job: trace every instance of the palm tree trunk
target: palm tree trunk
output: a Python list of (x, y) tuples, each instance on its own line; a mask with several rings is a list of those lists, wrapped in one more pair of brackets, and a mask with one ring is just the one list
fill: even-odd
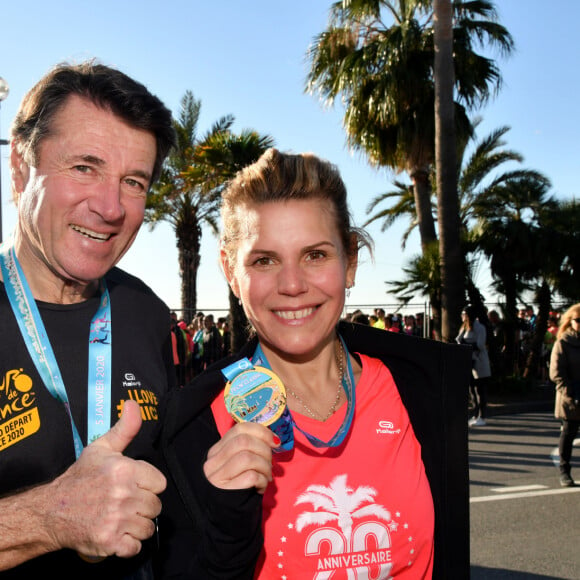
[[(409, 172), (412, 181), (416, 211), (420, 235), (421, 246), (423, 254), (427, 254), (431, 245), (437, 243), (437, 237), (435, 227), (435, 223), (431, 207), (431, 188), (428, 169), (424, 168), (415, 168)], [(437, 340), (441, 340), (441, 308), (440, 289), (430, 291), (429, 299), (431, 304), (433, 320), (433, 326), (432, 331), (434, 336)]]
[(190, 223), (191, 220), (182, 220), (176, 229), (176, 233), (178, 253), (178, 258), (181, 276), (181, 300), (184, 320), (191, 320), (195, 314), (196, 310), (197, 296), (197, 273), (200, 265), (201, 229), (199, 225)]
[(413, 168), (409, 173), (413, 184), (413, 188), (421, 245), (424, 255), (427, 249), (433, 242), (437, 241), (437, 237), (435, 228), (435, 224), (431, 207), (431, 190), (429, 168)]
[(464, 264), (460, 241), (460, 231), (459, 202), (457, 188), (457, 165), (454, 111), (454, 85), (452, 4), (451, 0), (434, 0), (434, 48), (435, 122), (435, 147), (438, 205), (440, 273), (441, 277), (441, 333), (443, 341), (451, 342), (456, 338), (460, 323), (460, 314), (465, 295), (463, 270)]

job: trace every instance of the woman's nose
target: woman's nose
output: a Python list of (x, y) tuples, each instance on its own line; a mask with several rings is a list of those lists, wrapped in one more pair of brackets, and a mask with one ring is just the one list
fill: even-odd
[(278, 291), (283, 294), (292, 295), (297, 295), (306, 292), (308, 288), (306, 277), (300, 266), (297, 264), (287, 264), (282, 267), (278, 277)]

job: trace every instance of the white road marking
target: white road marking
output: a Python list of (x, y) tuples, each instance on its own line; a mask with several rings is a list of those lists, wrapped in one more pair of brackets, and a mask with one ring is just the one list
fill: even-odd
[(529, 497), (535, 497), (549, 495), (554, 495), (570, 493), (580, 492), (580, 486), (557, 489), (546, 489), (534, 491), (510, 493), (499, 495), (483, 496), (470, 498), (470, 503), (476, 503), (509, 499), (513, 499)]
[(543, 489), (547, 489), (548, 486), (537, 484), (531, 484), (533, 485), (517, 486), (509, 486), (497, 488), (490, 488), (490, 491), (501, 493), (510, 493), (515, 492), (536, 490)]

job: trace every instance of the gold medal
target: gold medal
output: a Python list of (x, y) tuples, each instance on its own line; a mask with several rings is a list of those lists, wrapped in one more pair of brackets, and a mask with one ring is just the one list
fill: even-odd
[(228, 412), (236, 422), (256, 422), (268, 426), (274, 423), (283, 413), (286, 406), (286, 391), (279, 377), (270, 370), (263, 367), (254, 367), (239, 374), (232, 380), (227, 382), (224, 394), (225, 401)]
[(251, 422), (263, 424), (277, 434), (282, 442), (278, 450), (290, 450), (293, 446), (293, 439), (292, 420), (286, 402), (286, 390), (281, 380), (274, 372), (267, 368), (259, 366), (254, 366), (246, 369), (232, 377), (226, 384), (224, 398), (227, 411), (236, 422)]

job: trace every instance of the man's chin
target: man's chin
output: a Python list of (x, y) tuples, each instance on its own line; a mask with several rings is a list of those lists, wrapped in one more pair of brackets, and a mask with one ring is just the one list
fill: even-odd
[(85, 264), (80, 267), (73, 267), (66, 269), (61, 275), (69, 284), (81, 286), (90, 286), (98, 283), (113, 267), (113, 265), (99, 263), (92, 266), (89, 264)]

